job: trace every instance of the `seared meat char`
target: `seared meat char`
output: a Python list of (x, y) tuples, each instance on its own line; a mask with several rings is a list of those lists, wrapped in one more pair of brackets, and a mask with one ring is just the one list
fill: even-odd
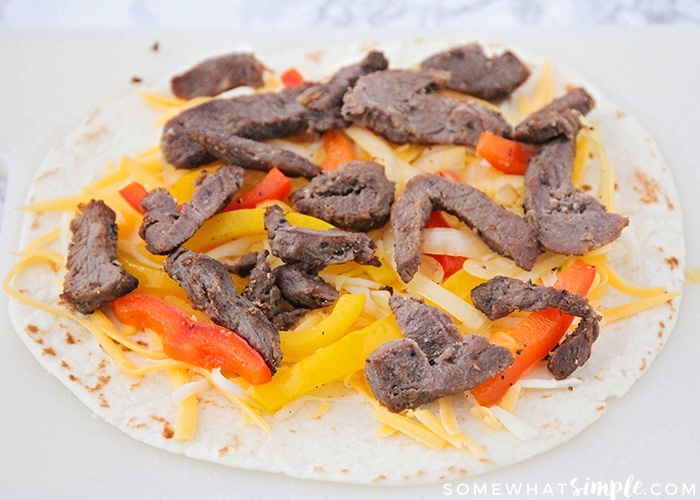
[(168, 256), (164, 265), (166, 273), (180, 285), (195, 308), (204, 312), (217, 324), (235, 332), (247, 341), (263, 358), (273, 374), (281, 363), (282, 355), (280, 345), (279, 332), (258, 307), (238, 293), (224, 264), (204, 254), (190, 251), (180, 247)]
[(574, 137), (580, 128), (580, 116), (585, 115), (595, 106), (594, 98), (583, 88), (574, 88), (561, 97), (525, 118), (515, 129), (512, 136), (514, 140), (528, 143), (541, 144), (560, 135), (570, 138)]
[(354, 88), (345, 94), (342, 112), (345, 119), (376, 132), (388, 140), (397, 143), (475, 145), (484, 129), (501, 136), (509, 136), (511, 127), (501, 114), (481, 104), (463, 101), (433, 93), (437, 88), (445, 87), (449, 79), (449, 73), (405, 70), (396, 69), (375, 72), (359, 78)]
[(146, 243), (147, 250), (156, 255), (166, 255), (190, 238), (203, 223), (224, 208), (243, 184), (243, 171), (240, 167), (226, 166), (218, 169), (213, 173), (207, 174), (198, 180), (198, 184), (193, 193), (190, 203), (183, 203), (180, 209), (178, 203), (165, 188), (158, 188), (148, 193), (142, 200), (141, 207), (145, 212), (139, 234)]
[(66, 262), (67, 272), (60, 297), (82, 314), (90, 314), (109, 302), (130, 292), (138, 286), (138, 280), (126, 271), (117, 260), (117, 229), (115, 212), (101, 200), (93, 200), (79, 206), (80, 213), (71, 220), (70, 227), (72, 235)]
[(393, 412), (412, 409), (445, 396), (466, 391), (480, 384), (499, 373), (512, 364), (513, 356), (506, 348), (491, 344), (484, 337), (473, 335), (462, 336), (451, 317), (446, 313), (421, 301), (394, 294), (390, 300), (390, 305), (405, 338), (389, 341), (372, 352), (366, 361), (365, 374), (375, 398)]
[(540, 252), (535, 232), (523, 218), (496, 203), (484, 193), (468, 185), (455, 182), (438, 175), (421, 174), (414, 177), (406, 184), (404, 191), (394, 205), (391, 215), (391, 222), (395, 237), (395, 259), (397, 271), (404, 282), (409, 282), (420, 267), (422, 235), (425, 224), (434, 209), (443, 210), (455, 216), (474, 230), (485, 243), (494, 251), (515, 261), (518, 266), (527, 270), (531, 269)]
[(591, 306), (584, 296), (557, 289), (502, 276), (498, 276), (472, 289), (471, 295), (474, 306), (492, 320), (504, 317), (516, 310), (520, 310), (532, 312), (552, 308), (556, 308), (568, 314), (581, 318), (576, 330), (565, 338), (552, 352), (548, 364), (548, 369), (556, 379), (564, 379), (585, 363), (590, 358), (592, 345), (599, 335), (599, 322), (601, 318)]
[(628, 224), (628, 219), (618, 214), (607, 212), (604, 206), (596, 199), (575, 188), (571, 180), (575, 149), (575, 140), (563, 137), (543, 144), (531, 159), (525, 175), (525, 191), (524, 206), (527, 220), (537, 235), (537, 238), (544, 247), (558, 253), (569, 255), (580, 255), (613, 241), (618, 238), (622, 231)]
[(317, 271), (303, 262), (284, 264), (275, 268), (272, 272), (276, 283), (285, 299), (294, 306), (306, 309), (312, 309), (324, 307), (333, 304), (338, 300), (339, 294), (337, 290), (318, 276)]
[(233, 97), (228, 99), (215, 99), (184, 111), (171, 119), (164, 125), (160, 143), (163, 155), (168, 162), (178, 168), (193, 168), (213, 162), (216, 158), (198, 142), (186, 134), (187, 130), (207, 131), (225, 136), (232, 135), (258, 141), (297, 135), (306, 131), (308, 127), (308, 116), (306, 110), (295, 100), (304, 89), (304, 85), (279, 91)]
[(193, 127), (184, 132), (185, 136), (194, 140), (214, 157), (223, 161), (227, 164), (237, 165), (251, 170), (268, 171), (276, 167), (287, 176), (312, 178), (320, 172), (319, 166), (291, 151), (253, 140), (225, 133), (215, 129)]
[(382, 227), (388, 222), (394, 198), (394, 185), (386, 178), (384, 167), (375, 162), (351, 161), (340, 166), (337, 170), (324, 172), (290, 195), (289, 199), (298, 211), (324, 220), (339, 228), (360, 231), (368, 231)]
[(420, 67), (424, 70), (437, 70), (446, 71), (451, 75), (445, 87), (450, 89), (496, 103), (503, 101), (529, 77), (530, 71), (512, 52), (508, 50), (497, 56), (487, 57), (481, 45), (477, 43), (469, 43), (433, 55), (422, 62)]
[(171, 79), (171, 89), (174, 95), (183, 99), (190, 99), (201, 96), (215, 96), (225, 91), (242, 86), (247, 86), (258, 88), (264, 85), (263, 75), (265, 68), (252, 54), (240, 53), (235, 53), (209, 59), (198, 64), (189, 70)]
[(328, 83), (313, 85), (299, 95), (298, 102), (308, 110), (309, 115), (310, 129), (317, 132), (322, 132), (332, 129), (347, 128), (351, 123), (342, 117), (343, 98), (346, 92), (355, 85), (358, 78), (375, 71), (383, 70), (388, 67), (388, 62), (381, 52), (371, 51), (359, 63), (344, 67), (334, 74)]
[(272, 253), (287, 263), (303, 262), (307, 265), (309, 270), (319, 270), (328, 265), (354, 261), (361, 264), (377, 265), (377, 261), (374, 255), (374, 245), (371, 239), (363, 233), (355, 233), (337, 229), (321, 230), (292, 226), (285, 217), (284, 212), (278, 205), (272, 205), (265, 210), (264, 223)]

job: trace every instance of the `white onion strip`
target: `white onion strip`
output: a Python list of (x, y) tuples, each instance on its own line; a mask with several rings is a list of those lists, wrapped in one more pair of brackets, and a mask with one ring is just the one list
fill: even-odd
[(506, 410), (496, 405), (489, 408), (496, 417), (502, 423), (504, 427), (519, 439), (525, 441), (535, 438), (539, 432), (536, 429)]
[(189, 382), (179, 387), (172, 392), (171, 397), (174, 404), (178, 404), (182, 401), (191, 396), (196, 395), (209, 389), (211, 386), (210, 382), (206, 379), (201, 379), (201, 380)]
[(475, 234), (471, 231), (462, 230), (455, 228), (441, 228), (437, 227), (424, 229), (423, 234), (422, 253), (443, 255), (458, 256), (470, 258), (482, 258), (492, 253), (486, 244)]

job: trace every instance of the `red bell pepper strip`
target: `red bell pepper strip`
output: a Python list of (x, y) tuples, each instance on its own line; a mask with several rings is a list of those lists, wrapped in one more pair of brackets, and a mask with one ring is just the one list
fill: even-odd
[(111, 307), (117, 319), (124, 324), (153, 330), (161, 337), (165, 354), (173, 359), (208, 369), (220, 367), (224, 371), (234, 372), (255, 386), (271, 381), (271, 371), (259, 353), (235, 332), (214, 324), (192, 319), (181, 310), (163, 299), (154, 295), (132, 293), (111, 301)]
[(485, 159), (495, 168), (507, 174), (517, 174), (521, 175), (525, 173), (530, 159), (534, 153), (532, 149), (515, 141), (503, 138), (488, 131), (483, 131), (480, 136), (476, 146), (476, 154)]
[(323, 136), (323, 146), (326, 157), (320, 168), (325, 171), (332, 170), (336, 170), (340, 164), (353, 160), (354, 156), (351, 142), (346, 135), (341, 132), (334, 130), (327, 130)]
[[(441, 254), (427, 254), (429, 255), (438, 261), (443, 269), (444, 279), (449, 277), (462, 268), (466, 257)], [(445, 219), (443, 214), (440, 210), (436, 210), (431, 213), (430, 218), (426, 221), (425, 228), (434, 228), (449, 227), (449, 225)]]
[(282, 82), (285, 87), (295, 87), (301, 85), (304, 81), (303, 77), (299, 71), (295, 68), (290, 68), (283, 72), (280, 77)]
[(133, 181), (123, 188), (119, 190), (120, 195), (124, 198), (127, 203), (139, 213), (143, 214), (144, 212), (141, 208), (141, 202), (147, 192), (143, 185), (136, 181)]
[[(566, 333), (574, 318), (554, 308), (533, 312), (508, 333), (517, 343), (520, 347), (515, 355), (515, 362), (503, 372), (470, 390), (481, 406), (491, 406), (499, 403), (507, 391), (521, 376), (526, 370), (544, 358), (559, 342)], [(577, 260), (559, 276), (554, 285), (555, 288), (568, 290), (569, 292), (586, 295), (590, 289), (596, 273), (596, 268), (582, 261)]]
[(290, 179), (275, 166), (267, 174), (258, 184), (249, 191), (234, 199), (221, 211), (224, 212), (245, 208), (255, 208), (260, 202), (271, 200), (282, 200), (288, 196), (292, 189), (292, 184)]

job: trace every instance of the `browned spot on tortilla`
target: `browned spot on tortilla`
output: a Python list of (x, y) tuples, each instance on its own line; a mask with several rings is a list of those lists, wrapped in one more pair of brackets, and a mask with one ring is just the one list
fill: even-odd
[(386, 480), (387, 478), (385, 475), (381, 474), (380, 474), (371, 481), (375, 483), (381, 482)]
[(76, 343), (76, 341), (75, 339), (70, 332), (66, 332), (65, 338), (67, 344), (72, 345)]
[(111, 378), (108, 374), (107, 376), (100, 376), (98, 377), (98, 381), (96, 385), (92, 387), (85, 387), (91, 392), (96, 392), (100, 390), (110, 382)]
[(603, 411), (605, 410), (605, 406), (601, 406), (603, 405), (596, 407), (596, 411)]
[(53, 348), (50, 347), (42, 349), (42, 353), (45, 355), (56, 356), (56, 354)]
[(313, 470), (315, 471), (313, 472), (323, 473), (325, 472), (323, 467), (321, 466), (314, 466)]
[(155, 420), (157, 422), (161, 423), (166, 422), (166, 419), (163, 417), (151, 415), (151, 419)]
[(109, 403), (106, 399), (102, 393), (100, 393), (99, 396), (100, 402), (100, 406), (104, 408), (110, 408), (110, 404)]
[(229, 448), (228, 446), (224, 446), (218, 450), (218, 454), (220, 457), (224, 455), (229, 452)]
[(647, 367), (647, 362), (646, 358), (643, 358), (642, 361), (640, 368), (640, 371), (645, 371)]
[(622, 110), (618, 109), (616, 112), (616, 118), (620, 119), (625, 117), (628, 115)]
[(582, 184), (581, 189), (582, 191), (586, 191), (590, 192), (592, 190), (592, 186), (587, 184), (583, 185)]
[(60, 173), (62, 171), (59, 169), (51, 169), (39, 175), (35, 180), (35, 182), (39, 182), (45, 179), (45, 178), (53, 176)]
[(679, 264), (679, 262), (678, 258), (674, 257), (670, 257), (665, 259), (671, 269), (675, 269)]
[(344, 474), (346, 473), (349, 473), (350, 471), (350, 470), (346, 468), (343, 468), (339, 471)]
[(174, 436), (174, 431), (171, 427), (169, 423), (170, 422), (165, 422), (162, 434), (166, 439), (172, 439)]
[(82, 384), (81, 380), (79, 378), (72, 374), (69, 374), (69, 380), (71, 380), (73, 382), (80, 383)]
[(322, 59), (323, 55), (323, 50), (319, 50), (314, 52), (308, 53), (306, 55), (307, 58), (317, 63)]
[(156, 40), (150, 48), (150, 50), (155, 52), (159, 50), (159, 42), (157, 41)]
[(648, 203), (648, 204), (660, 202), (661, 198), (665, 199), (668, 208), (672, 210), (675, 208), (673, 204), (670, 200), (663, 186), (655, 179), (643, 172), (637, 169), (634, 172), (635, 182), (636, 180), (634, 188), (640, 195), (640, 200), (644, 203)]
[(39, 329), (37, 326), (30, 324), (25, 327), (25, 330), (28, 334), (33, 335), (39, 333)]
[(551, 397), (551, 394), (545, 394), (541, 396), (541, 399), (547, 399)]
[(61, 366), (66, 369), (70, 369), (70, 367), (68, 363), (64, 360), (61, 360)]
[(127, 423), (128, 426), (135, 429), (138, 429), (147, 427), (147, 424), (143, 422), (137, 422), (137, 421), (136, 417), (132, 417)]

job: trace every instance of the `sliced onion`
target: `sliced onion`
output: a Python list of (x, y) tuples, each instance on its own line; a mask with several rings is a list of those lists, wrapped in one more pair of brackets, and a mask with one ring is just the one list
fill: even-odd
[(495, 405), (489, 408), (507, 430), (508, 430), (519, 439), (525, 441), (535, 438), (538, 433), (537, 429), (531, 426), (513, 414), (498, 406)]
[(455, 228), (426, 228), (423, 233), (422, 253), (456, 256), (460, 256), (470, 258), (481, 258), (493, 253), (486, 244), (475, 234), (469, 230), (463, 230)]

